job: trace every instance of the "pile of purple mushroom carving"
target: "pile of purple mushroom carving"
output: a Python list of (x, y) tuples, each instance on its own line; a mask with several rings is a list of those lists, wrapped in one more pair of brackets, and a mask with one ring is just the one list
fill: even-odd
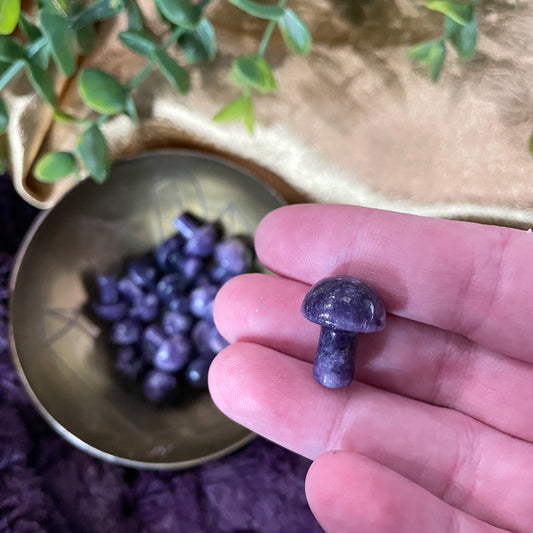
[(109, 325), (106, 329), (114, 355), (114, 368), (123, 381), (134, 390), (139, 390), (148, 401), (158, 404), (175, 403), (191, 396), (192, 390), (206, 390), (208, 370), (213, 358), (228, 344), (215, 327), (213, 316), (214, 299), (221, 285), (234, 276), (254, 270), (255, 257), (252, 245), (246, 236), (225, 237), (221, 225), (204, 221), (188, 213), (183, 213), (173, 221), (178, 232), (162, 242), (150, 253), (128, 261), (122, 276), (99, 274), (95, 276), (95, 296), (89, 304), (90, 314)]

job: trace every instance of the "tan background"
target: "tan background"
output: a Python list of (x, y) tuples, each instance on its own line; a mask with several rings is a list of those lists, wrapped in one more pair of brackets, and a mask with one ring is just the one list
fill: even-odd
[[(309, 24), (314, 40), (312, 53), (304, 58), (287, 53), (279, 34), (275, 33), (267, 52), (279, 83), (279, 93), (255, 99), (258, 123), (253, 137), (240, 124), (215, 125), (210, 118), (238, 92), (225, 78), (234, 56), (255, 51), (266, 22), (252, 19), (224, 1), (212, 5), (210, 15), (216, 29), (220, 53), (213, 64), (191, 68), (193, 90), (185, 97), (177, 95), (156, 70), (133, 93), (143, 125), (138, 129), (123, 115), (106, 123), (103, 130), (111, 145), (114, 159), (152, 148), (175, 146), (199, 146), (244, 161), (293, 201), (308, 200), (359, 204), (430, 215), (477, 219), (528, 226), (533, 224), (533, 160), (526, 147), (533, 125), (533, 0), (514, 1), (488, 0), (477, 7), (481, 35), (474, 60), (464, 65), (450, 49), (439, 84), (431, 84), (424, 68), (404, 57), (407, 47), (424, 39), (440, 36), (443, 17), (424, 8), (422, 2), (382, 0), (292, 0), (289, 4)], [(50, 207), (72, 183), (64, 182), (58, 187), (40, 185), (31, 176), (31, 166), (38, 153), (49, 148), (73, 149), (77, 134), (72, 126), (51, 125), (49, 112), (21, 78), (4, 91), (13, 116), (9, 131), (14, 182), (21, 195), (38, 207)], [(124, 50), (114, 38), (125, 27), (124, 19), (101, 25), (102, 45), (83, 63), (97, 65), (128, 81), (146, 61)], [(62, 108), (82, 115), (74, 84), (64, 84)], [(162, 29), (151, 10), (152, 0), (142, 0), (152, 28), (158, 33)]]

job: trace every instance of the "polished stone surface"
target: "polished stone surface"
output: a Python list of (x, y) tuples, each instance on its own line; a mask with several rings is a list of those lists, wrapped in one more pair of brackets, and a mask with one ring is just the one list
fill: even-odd
[(319, 383), (329, 388), (339, 388), (349, 385), (354, 378), (355, 358), (355, 351), (357, 343), (357, 333), (378, 331), (384, 328), (386, 319), (385, 308), (379, 295), (367, 284), (349, 276), (327, 277), (317, 283), (307, 292), (302, 305), (302, 314), (309, 320), (322, 326), (313, 368), (313, 377)]

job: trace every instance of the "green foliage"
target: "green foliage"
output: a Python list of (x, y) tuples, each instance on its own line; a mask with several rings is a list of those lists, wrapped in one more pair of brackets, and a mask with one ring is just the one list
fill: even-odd
[[(24, 13), (21, 13), (19, 20), (19, 27), (30, 43), (33, 43), (40, 40), (42, 36), (42, 34), (38, 27), (31, 22)], [(32, 59), (37, 65), (46, 70), (48, 66), (50, 55), (50, 47), (43, 47), (39, 49)]]
[(176, 89), (182, 94), (187, 93), (190, 87), (190, 81), (188, 72), (182, 67), (162, 49), (155, 50), (154, 57), (155, 61), (162, 73), (174, 87)]
[(5, 62), (12, 62), (21, 59), (25, 59), (25, 52), (23, 47), (16, 40), (11, 38), (7, 36), (0, 36), (0, 61)]
[[(132, 92), (153, 68), (158, 68), (178, 93), (185, 94), (191, 89), (190, 74), (183, 64), (205, 63), (215, 59), (217, 52), (215, 29), (203, 12), (210, 0), (154, 0), (155, 6), (167, 26), (169, 37), (164, 40), (148, 33), (137, 0), (39, 0), (35, 18), (20, 12), (20, 0), (0, 0), (0, 91), (23, 69), (35, 90), (52, 108), (54, 121), (81, 126), (83, 131), (74, 152), (52, 152), (41, 157), (34, 167), (34, 174), (42, 181), (53, 182), (68, 175), (80, 175), (78, 165), (82, 165), (97, 182), (102, 182), (109, 172), (110, 160), (108, 148), (100, 127), (110, 117), (123, 113), (138, 125), (139, 120)], [(277, 84), (271, 67), (264, 56), (273, 31), (278, 27), (289, 51), (299, 54), (307, 54), (311, 46), (311, 36), (305, 24), (294, 11), (286, 7), (287, 0), (279, 0), (277, 5), (251, 0), (227, 0), (249, 15), (268, 21), (256, 54), (235, 57), (229, 77), (242, 89), (242, 94), (223, 108), (213, 119), (217, 123), (240, 121), (252, 132), (254, 127), (255, 117), (252, 93), (267, 93), (277, 90)], [(117, 36), (125, 47), (147, 59), (145, 67), (123, 85), (110, 74), (97, 68), (87, 68), (78, 72), (79, 56), (89, 54), (96, 45), (95, 23), (124, 12), (127, 16), (128, 28)], [(77, 87), (81, 100), (99, 116), (83, 121), (60, 109), (55, 89), (53, 64), (66, 77), (77, 77)], [(0, 133), (6, 129), (8, 122), (8, 109), (0, 98)], [(18, 26), (23, 42), (10, 35)]]
[(18, 60), (12, 63), (6, 63), (0, 62), (0, 91), (4, 88), (15, 75), (26, 63), (22, 60)]
[(24, 13), (21, 13), (19, 20), (19, 26), (22, 32), (26, 37), (30, 41), (34, 41), (41, 37), (41, 32), (38, 27), (33, 24)]
[(79, 121), (74, 116), (62, 111), (59, 109), (55, 109), (53, 114), (54, 120), (57, 122), (68, 123), (76, 123)]
[(440, 75), (446, 54), (446, 49), (443, 40), (436, 40), (418, 44), (407, 51), (407, 56), (429, 66), (430, 77), (433, 82), (437, 81)]
[(127, 93), (126, 89), (111, 75), (97, 68), (88, 68), (82, 70), (78, 78), (78, 90), (81, 97), (86, 104), (92, 109), (100, 113), (109, 115), (119, 113), (123, 111), (126, 105)]
[(242, 96), (231, 102), (216, 114), (213, 120), (219, 123), (237, 121), (242, 121), (246, 125), (250, 132), (253, 132), (255, 119), (253, 104), (249, 96)]
[(444, 27), (446, 37), (456, 50), (461, 59), (467, 61), (474, 55), (477, 42), (478, 28), (477, 19), (474, 15), (470, 21), (464, 25), (459, 24), (449, 17), (445, 17)]
[(454, 0), (430, 0), (425, 3), (427, 8), (440, 12), (459, 24), (464, 25), (471, 21), (474, 13), (474, 9), (472, 3), (466, 3)]
[(207, 18), (203, 18), (194, 30), (187, 30), (179, 37), (178, 42), (183, 50), (189, 63), (205, 63), (214, 59), (217, 52), (217, 48), (214, 28)]
[(125, 107), (125, 112), (136, 125), (139, 125), (140, 123), (135, 104), (131, 96), (128, 96)]
[(42, 68), (37, 64), (29, 60), (26, 65), (28, 78), (35, 90), (51, 105), (55, 107), (57, 104), (57, 98), (55, 93), (53, 80), (50, 72)]
[(90, 173), (93, 179), (99, 183), (103, 182), (109, 173), (110, 163), (110, 159), (108, 150), (104, 136), (97, 125), (93, 124), (86, 130), (80, 136), (77, 148), (77, 152), (86, 168)]
[(250, 15), (260, 18), (277, 21), (286, 13), (282, 7), (261, 4), (250, 0), (228, 0), (234, 5)]
[(12, 33), (16, 27), (19, 17), (21, 6), (20, 0), (0, 0), (0, 35), (7, 35)]
[(263, 93), (265, 93), (277, 90), (277, 86), (272, 69), (264, 58), (259, 55), (256, 54), (252, 55), (239, 57), (234, 60), (230, 74), (231, 79), (241, 86), (254, 88)]
[(68, 152), (49, 152), (40, 158), (37, 162), (34, 168), (34, 174), (37, 179), (44, 182), (54, 182), (71, 174), (77, 170), (76, 160), (72, 154)]
[(194, 29), (200, 22), (202, 16), (202, 12), (198, 5), (193, 4), (188, 0), (155, 0), (157, 6), (166, 18), (171, 22), (178, 26), (188, 29)]
[(66, 19), (59, 15), (53, 10), (49, 8), (44, 8), (39, 13), (39, 21), (41, 29), (47, 39), (55, 62), (61, 72), (67, 76), (71, 76), (74, 72), (76, 67), (76, 62), (74, 49), (75, 47), (74, 35), (69, 26)]
[(295, 53), (303, 55), (309, 53), (312, 43), (312, 39), (308, 29), (304, 22), (290, 8), (286, 8), (284, 14), (277, 22), (284, 40), (288, 47)]
[[(92, 23), (74, 31), (74, 35), (78, 50), (81, 55), (86, 55), (90, 54), (96, 45), (97, 35), (93, 24)], [(83, 6), (77, 2), (72, 5), (72, 11), (73, 15), (77, 15), (83, 10)]]
[(115, 16), (125, 9), (122, 0), (99, 0), (96, 2), (91, 4), (86, 8), (77, 13), (70, 21), (70, 25), (73, 30), (78, 30), (98, 21)]
[(0, 100), (0, 134), (4, 133), (6, 131), (8, 124), (9, 120), (9, 116), (7, 108), (5, 103), (3, 99), (1, 97)]
[(128, 30), (133, 31), (142, 32), (144, 27), (144, 22), (142, 14), (135, 0), (125, 0), (126, 9), (127, 13), (128, 21)]
[(461, 59), (467, 61), (473, 57), (477, 43), (478, 27), (476, 15), (474, 9), (475, 0), (464, 2), (456, 0), (428, 0), (425, 5), (430, 9), (444, 14), (443, 33), (441, 38), (420, 43), (410, 48), (407, 52), (407, 56), (424, 64), (428, 65), (430, 77), (433, 82), (437, 82), (440, 76), (446, 55), (446, 45), (447, 41), (454, 48)]
[(142, 31), (130, 31), (120, 32), (119, 37), (120, 41), (131, 50), (147, 57), (151, 57), (157, 48), (157, 43), (146, 33)]

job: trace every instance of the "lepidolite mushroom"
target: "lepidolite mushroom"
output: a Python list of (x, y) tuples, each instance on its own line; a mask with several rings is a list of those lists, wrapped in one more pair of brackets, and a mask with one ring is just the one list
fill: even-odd
[(348, 276), (337, 276), (323, 279), (311, 287), (304, 299), (302, 306), (302, 313), (305, 318), (322, 326), (313, 367), (313, 377), (319, 383), (329, 388), (340, 388), (349, 385), (354, 378), (355, 354), (358, 333), (367, 333), (381, 330), (385, 327), (386, 315), (383, 303), (379, 295), (366, 283)]

